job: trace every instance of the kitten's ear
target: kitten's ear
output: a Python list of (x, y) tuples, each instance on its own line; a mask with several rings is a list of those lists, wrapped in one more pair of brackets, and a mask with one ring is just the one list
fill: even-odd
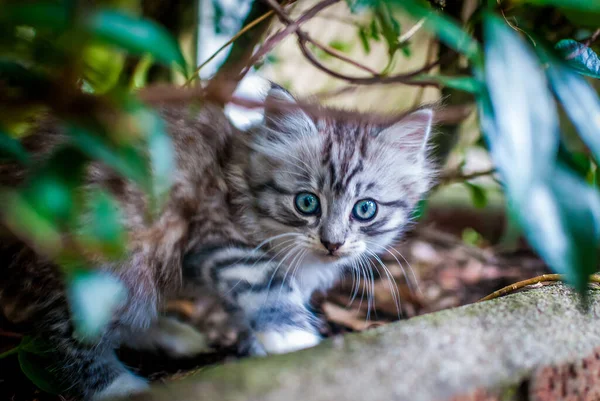
[(433, 117), (433, 110), (429, 109), (421, 109), (409, 114), (396, 123), (386, 128), (379, 133), (377, 137), (394, 147), (400, 149), (405, 150), (419, 157), (425, 156), (427, 149), (427, 145), (431, 132)]
[[(264, 123), (267, 127), (284, 134), (302, 133), (309, 134), (316, 132), (316, 127), (313, 119), (299, 107), (294, 107), (297, 103), (295, 98), (286, 89), (271, 82), (271, 87), (265, 100), (265, 112)], [(292, 105), (286, 109), (286, 104)]]

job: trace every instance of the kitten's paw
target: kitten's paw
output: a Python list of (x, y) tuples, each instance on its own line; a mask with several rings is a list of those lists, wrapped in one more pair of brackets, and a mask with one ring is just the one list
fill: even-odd
[(205, 335), (204, 335), (188, 324), (181, 322), (174, 318), (166, 317), (161, 317), (156, 324), (137, 338), (133, 338), (126, 343), (132, 348), (142, 350), (159, 351), (164, 352), (171, 357), (176, 358), (194, 357), (196, 355), (210, 351)]
[(269, 331), (256, 333), (256, 337), (268, 354), (278, 354), (291, 352), (315, 346), (321, 341), (321, 337), (319, 335), (312, 332), (298, 329), (289, 330), (280, 332), (276, 331)]
[(91, 401), (106, 401), (121, 397), (125, 397), (130, 395), (142, 393), (148, 389), (149, 385), (147, 381), (129, 372), (127, 372), (120, 375), (104, 389), (98, 392), (91, 397)]

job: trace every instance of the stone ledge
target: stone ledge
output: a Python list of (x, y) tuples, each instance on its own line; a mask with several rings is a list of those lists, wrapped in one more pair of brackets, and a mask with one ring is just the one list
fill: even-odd
[(537, 400), (600, 399), (600, 290), (591, 290), (589, 313), (581, 313), (576, 297), (566, 286), (556, 284), (515, 294), (494, 300), (430, 314), (360, 333), (327, 340), (315, 348), (285, 355), (250, 359), (203, 370), (180, 381), (157, 387), (149, 394), (135, 399), (163, 401), (212, 400), (245, 401), (306, 400), (317, 401), (348, 400), (373, 401), (378, 400), (437, 401), (447, 400), (476, 401), (523, 399)]

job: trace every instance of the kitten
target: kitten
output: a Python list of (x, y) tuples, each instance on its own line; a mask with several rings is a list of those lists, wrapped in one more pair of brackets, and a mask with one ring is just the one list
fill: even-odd
[[(121, 344), (135, 345), (137, 338), (153, 334), (161, 302), (180, 288), (182, 283), (219, 294), (230, 312), (249, 328), (248, 351), (254, 354), (287, 352), (316, 345), (321, 340), (308, 302), (314, 290), (330, 288), (346, 268), (356, 268), (363, 257), (384, 251), (404, 230), (416, 203), (430, 187), (433, 169), (427, 158), (427, 140), (431, 131), (432, 111), (423, 108), (392, 124), (378, 125), (367, 118), (341, 119), (327, 113), (312, 117), (299, 107), (279, 108), (275, 103), (294, 102), (292, 95), (276, 85), (268, 93), (264, 122), (246, 132), (236, 132), (219, 109), (206, 103), (195, 117), (181, 107), (161, 107), (176, 149), (177, 167), (169, 200), (158, 219), (150, 225), (143, 220), (148, 200), (136, 187), (97, 162), (90, 168), (86, 189), (107, 188), (120, 202), (129, 236), (128, 257), (118, 263), (98, 260), (95, 266), (119, 278), (129, 290), (128, 303), (118, 310), (102, 338), (90, 344), (75, 338), (61, 271), (48, 260), (21, 243), (4, 243), (0, 248), (1, 275), (0, 304), (5, 315), (13, 321), (30, 321), (36, 334), (52, 345), (55, 370), (69, 386), (72, 395), (88, 399), (104, 399), (145, 390), (147, 382), (129, 372), (115, 356), (114, 349)], [(68, 138), (51, 125), (44, 125), (23, 141), (26, 148), (44, 158), (43, 149), (68, 145)], [(19, 186), (27, 175), (15, 165), (0, 165), (0, 185)]]

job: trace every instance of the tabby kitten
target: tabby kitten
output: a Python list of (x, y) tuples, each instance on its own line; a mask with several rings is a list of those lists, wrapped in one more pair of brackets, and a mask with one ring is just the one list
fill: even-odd
[[(34, 332), (52, 345), (53, 370), (60, 375), (74, 396), (97, 400), (142, 391), (148, 386), (144, 380), (129, 372), (115, 356), (114, 349), (122, 344), (136, 345), (150, 344), (155, 333), (157, 343), (173, 342), (153, 326), (164, 299), (178, 291), (184, 283), (218, 294), (226, 305), (249, 328), (249, 352), (255, 354), (287, 352), (316, 345), (320, 340), (315, 319), (309, 308), (310, 295), (317, 289), (329, 289), (346, 268), (357, 268), (360, 258), (380, 252), (400, 236), (409, 221), (412, 209), (430, 186), (433, 169), (427, 158), (427, 140), (431, 129), (432, 111), (423, 108), (394, 123), (382, 125), (365, 118), (341, 119), (326, 112), (313, 117), (298, 107), (278, 108), (275, 103), (294, 102), (292, 95), (276, 85), (268, 93), (264, 121), (247, 132), (236, 132), (219, 109), (207, 104), (194, 116), (181, 107), (161, 107), (176, 149), (177, 163), (169, 200), (157, 221), (148, 224), (143, 217), (148, 203), (143, 193), (100, 163), (90, 167), (86, 189), (102, 188), (111, 192), (120, 202), (129, 236), (128, 257), (118, 263), (98, 260), (96, 266), (121, 280), (129, 290), (127, 302), (118, 309), (101, 339), (76, 339), (60, 270), (22, 243), (4, 243), (0, 249), (1, 275), (0, 304), (5, 315), (14, 322), (31, 322)], [(52, 124), (43, 124), (23, 144), (43, 161), (47, 149), (68, 145), (70, 139)], [(18, 186), (26, 181), (26, 173), (14, 165), (1, 165), (0, 185)]]

